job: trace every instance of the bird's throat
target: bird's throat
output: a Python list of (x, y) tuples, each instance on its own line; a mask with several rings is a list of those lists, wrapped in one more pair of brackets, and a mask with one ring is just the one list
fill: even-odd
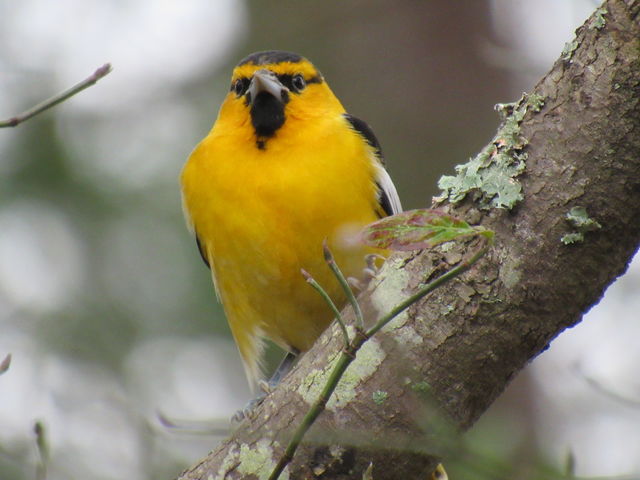
[(252, 104), (250, 112), (252, 124), (256, 133), (258, 148), (264, 148), (264, 144), (267, 139), (273, 136), (280, 127), (284, 124), (285, 120), (284, 104), (281, 100), (266, 92), (260, 92), (256, 97)]

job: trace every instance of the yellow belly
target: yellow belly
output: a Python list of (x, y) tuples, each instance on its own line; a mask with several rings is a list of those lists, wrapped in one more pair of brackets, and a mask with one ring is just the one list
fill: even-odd
[[(237, 138), (217, 134), (214, 129), (192, 154), (183, 172), (182, 181), (185, 208), (211, 264), (212, 273), (231, 328), (250, 375), (256, 375), (260, 352), (259, 337), (266, 336), (285, 348), (308, 349), (332, 319), (332, 313), (318, 294), (306, 282), (299, 271), (303, 267), (324, 287), (338, 305), (344, 303), (344, 294), (322, 258), (322, 242), (326, 237), (339, 265), (346, 276), (360, 277), (364, 263), (364, 255), (372, 250), (352, 241), (360, 228), (376, 219), (377, 195), (369, 152), (363, 142), (355, 135), (318, 136), (314, 144), (296, 139), (290, 144), (274, 142), (261, 151), (248, 141), (239, 149)], [(330, 126), (323, 131), (336, 130)]]

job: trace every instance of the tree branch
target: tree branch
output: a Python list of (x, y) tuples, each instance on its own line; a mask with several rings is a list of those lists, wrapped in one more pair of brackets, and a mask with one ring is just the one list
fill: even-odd
[(20, 114), (5, 120), (0, 120), (0, 128), (14, 127), (47, 110), (63, 102), (87, 88), (93, 85), (99, 80), (111, 72), (112, 70), (111, 64), (107, 63), (100, 67), (91, 75), (75, 85), (60, 93), (47, 99), (24, 112)]
[[(577, 32), (577, 36), (530, 95), (514, 107), (495, 139), (481, 152), (482, 167), (471, 190), (455, 193), (456, 203), (445, 203), (445, 210), (472, 223), (479, 223), (496, 232), (496, 243), (481, 264), (419, 302), (389, 324), (361, 350), (285, 473), (291, 478), (359, 478), (372, 461), (374, 479), (427, 478), (447, 438), (437, 430), (442, 426), (434, 408), (458, 430), (465, 430), (477, 420), (524, 365), (543, 350), (558, 333), (580, 321), (584, 313), (600, 299), (608, 285), (624, 271), (640, 240), (640, 0), (609, 0)], [(339, 326), (333, 326), (303, 358), (298, 366), (265, 401), (254, 418), (245, 422), (211, 454), (179, 478), (184, 479), (267, 477), (284, 449), (291, 434), (319, 393), (343, 342)], [(462, 260), (465, 249), (456, 247), (445, 252), (426, 251), (393, 256), (359, 299), (368, 326), (425, 283)], [(578, 228), (565, 215), (578, 205), (602, 227), (583, 231), (583, 240), (567, 244), (560, 239)], [(516, 204), (510, 209), (492, 207), (498, 198), (500, 205)], [(347, 324), (355, 320), (344, 314)]]

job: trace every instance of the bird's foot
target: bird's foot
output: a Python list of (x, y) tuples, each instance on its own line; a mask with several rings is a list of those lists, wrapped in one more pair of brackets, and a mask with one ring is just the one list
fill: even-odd
[(275, 389), (282, 379), (291, 369), (299, 353), (298, 349), (291, 348), (276, 370), (271, 378), (267, 381), (262, 379), (257, 382), (259, 392), (257, 396), (246, 404), (244, 408), (236, 412), (231, 419), (234, 424), (240, 423), (244, 419), (251, 419), (255, 418), (257, 408), (263, 403), (266, 397)]
[(258, 395), (247, 403), (242, 409), (237, 411), (232, 417), (231, 420), (232, 424), (238, 424), (246, 419), (251, 420), (256, 417), (257, 410), (259, 406), (263, 403), (266, 397), (269, 392), (263, 390), (263, 383), (268, 387), (268, 382), (260, 381), (258, 384), (260, 389), (262, 390)]
[(380, 269), (378, 261), (382, 262), (386, 259), (381, 255), (373, 253), (375, 254), (367, 254), (365, 257), (365, 262), (366, 266), (362, 272), (362, 279), (358, 279), (353, 277), (348, 277), (347, 281), (352, 288), (361, 293), (367, 286), (372, 279), (376, 276)]

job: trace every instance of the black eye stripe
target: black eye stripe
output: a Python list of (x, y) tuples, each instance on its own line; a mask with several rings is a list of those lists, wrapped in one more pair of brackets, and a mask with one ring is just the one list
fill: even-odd
[[(323, 78), (319, 74), (309, 78), (305, 78), (299, 74), (291, 75), (293, 74), (279, 74), (277, 77), (279, 81), (293, 93), (299, 93), (307, 85), (314, 83), (323, 83)], [(242, 96), (246, 93), (251, 81), (250, 78), (244, 77), (239, 77), (231, 83), (230, 90), (235, 93), (238, 97)], [(305, 85), (301, 88), (297, 88), (294, 84), (294, 76), (300, 75), (304, 81)]]
[(246, 77), (241, 77), (232, 82), (230, 89), (230, 91), (234, 92), (239, 97), (246, 93), (250, 83), (250, 80)]
[(287, 74), (279, 74), (281, 75), (277, 75), (278, 80), (286, 87), (292, 92), (296, 92), (297, 90), (293, 85), (293, 75)]
[[(299, 89), (294, 85), (294, 79), (298, 74), (293, 75), (291, 74), (280, 74), (276, 76), (280, 82), (291, 91), (298, 94), (301, 89)], [(306, 85), (313, 83), (322, 83), (322, 77), (316, 76), (309, 78), (305, 78), (300, 74)]]
[[(295, 92), (298, 90), (293, 84), (293, 78), (297, 75), (292, 75), (288, 73), (282, 73), (277, 77), (283, 85), (293, 92)], [(301, 75), (307, 85), (311, 83), (322, 83), (322, 77), (318, 75), (314, 76), (316, 77), (306, 78)]]

